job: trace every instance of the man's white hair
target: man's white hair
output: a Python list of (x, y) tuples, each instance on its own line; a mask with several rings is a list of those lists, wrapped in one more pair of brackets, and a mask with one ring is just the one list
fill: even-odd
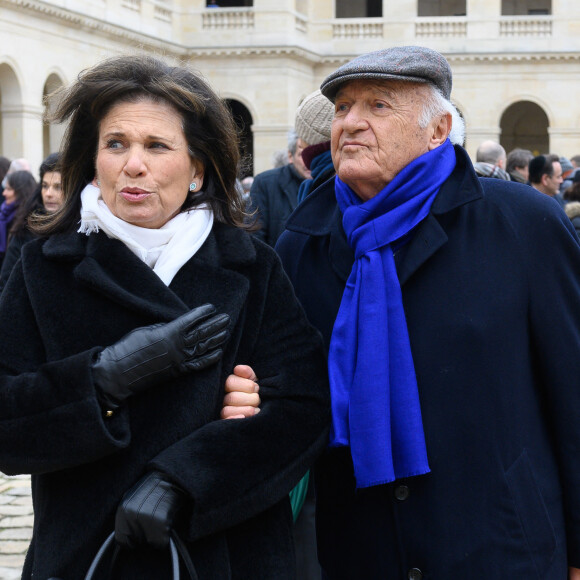
[(463, 145), (465, 137), (465, 124), (463, 119), (454, 105), (440, 93), (438, 89), (432, 85), (428, 83), (429, 92), (426, 100), (423, 105), (423, 110), (419, 118), (419, 125), (422, 129), (426, 128), (433, 118), (450, 112), (452, 118), (452, 127), (449, 136), (450, 141), (454, 144)]

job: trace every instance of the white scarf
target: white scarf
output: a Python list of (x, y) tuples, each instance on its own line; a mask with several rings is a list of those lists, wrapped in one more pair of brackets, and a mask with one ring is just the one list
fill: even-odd
[(177, 272), (198, 250), (208, 237), (213, 225), (213, 212), (204, 204), (189, 211), (180, 213), (158, 229), (144, 228), (130, 224), (113, 215), (101, 197), (100, 189), (89, 183), (81, 193), (81, 224), (78, 232), (88, 235), (101, 229), (111, 238), (119, 239), (155, 272), (165, 284), (169, 285)]

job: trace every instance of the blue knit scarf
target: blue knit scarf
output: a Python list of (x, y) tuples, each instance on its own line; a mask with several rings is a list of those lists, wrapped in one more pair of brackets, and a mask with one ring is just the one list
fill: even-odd
[(428, 473), (429, 469), (416, 379), (402, 299), (391, 243), (402, 238), (426, 217), (441, 186), (454, 170), (456, 160), (453, 147), (447, 139), (444, 144), (424, 154), (409, 164), (376, 196), (365, 202), (337, 177), (335, 183), (336, 197), (343, 216), (343, 224), (349, 243), (355, 254), (355, 261), (346, 285), (332, 334), (329, 352), (329, 370), (332, 406), (331, 446), (351, 446), (357, 489), (387, 483), (400, 478)]

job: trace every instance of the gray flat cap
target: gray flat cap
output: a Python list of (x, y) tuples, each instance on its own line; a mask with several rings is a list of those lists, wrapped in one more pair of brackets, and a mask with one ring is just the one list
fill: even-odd
[(429, 48), (417, 46), (404, 46), (385, 49), (364, 54), (341, 66), (324, 80), (320, 88), (322, 93), (333, 102), (341, 85), (349, 81), (360, 79), (391, 80), (400, 80), (429, 83), (437, 87), (444, 97), (449, 99), (452, 85), (452, 73), (448, 62), (441, 54)]

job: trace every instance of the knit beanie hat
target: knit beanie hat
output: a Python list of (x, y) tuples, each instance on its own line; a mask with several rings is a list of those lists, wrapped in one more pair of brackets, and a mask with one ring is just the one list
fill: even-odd
[(296, 112), (295, 123), (295, 130), (299, 138), (311, 145), (329, 141), (331, 137), (331, 125), (334, 114), (334, 104), (322, 94), (319, 89), (305, 97)]

